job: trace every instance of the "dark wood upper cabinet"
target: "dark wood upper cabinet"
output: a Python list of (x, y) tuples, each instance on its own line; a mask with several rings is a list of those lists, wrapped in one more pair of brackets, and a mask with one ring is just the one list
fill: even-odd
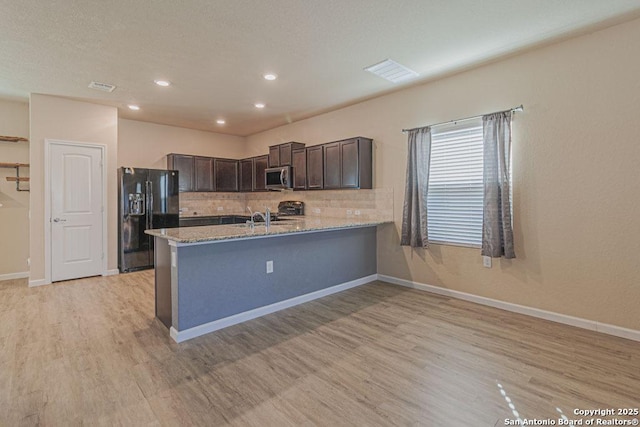
[(292, 141), (290, 142), (272, 146), (269, 147), (269, 167), (289, 166), (293, 164), (292, 155), (293, 150), (304, 148), (306, 145), (301, 143)]
[(372, 139), (364, 138), (359, 137), (340, 142), (341, 150), (341, 188), (351, 188), (372, 189)]
[(307, 168), (307, 189), (322, 189), (324, 185), (323, 179), (324, 173), (324, 148), (322, 145), (306, 148), (307, 162), (306, 166)]
[(268, 167), (276, 167), (280, 166), (280, 151), (279, 146), (271, 146), (269, 148), (268, 163)]
[(214, 173), (215, 181), (214, 179), (215, 191), (222, 192), (237, 192), (239, 187), (238, 184), (238, 172), (239, 162), (238, 160), (230, 159), (214, 158)]
[(208, 157), (194, 157), (194, 184), (193, 191), (200, 192), (205, 192), (214, 191), (213, 163), (213, 159)]
[(306, 151), (303, 147), (303, 149), (293, 149), (291, 155), (292, 159), (293, 175), (293, 189), (298, 189), (302, 190), (306, 189), (307, 175), (306, 160)]
[(254, 176), (253, 178), (254, 168), (254, 159), (252, 158), (240, 160), (239, 165), (240, 170), (239, 187), (240, 192), (248, 192), (253, 191), (253, 184)]
[[(358, 137), (329, 143), (314, 147), (308, 147), (307, 151), (319, 147), (323, 148), (324, 154), (323, 172), (324, 180), (322, 189), (345, 189), (349, 188), (360, 189), (372, 189), (372, 140), (368, 138)], [(307, 178), (310, 179), (309, 170), (310, 166), (307, 162)], [(312, 188), (310, 182), (308, 182), (308, 188)]]
[(359, 160), (358, 155), (358, 144), (357, 140), (352, 140), (350, 141), (341, 143), (341, 187), (346, 188), (358, 188), (359, 184), (358, 173)]
[(266, 191), (265, 178), (265, 171), (268, 167), (293, 166), (293, 188), (298, 190), (309, 189), (371, 189), (373, 169), (372, 160), (372, 140), (364, 137), (357, 137), (305, 148), (305, 144), (290, 142), (269, 147), (269, 154), (240, 160), (176, 154), (167, 155), (167, 169), (179, 171), (179, 192), (203, 191), (234, 192)]
[(288, 166), (292, 165), (292, 145), (293, 144), (289, 143), (287, 144), (283, 144), (279, 146), (279, 150), (280, 164), (279, 166)]
[(179, 173), (179, 192), (187, 192), (194, 191), (194, 156), (175, 154), (169, 154), (167, 157), (167, 168), (170, 170), (177, 170)]
[(339, 142), (324, 144), (324, 189), (337, 189), (341, 188), (341, 148)]
[(253, 191), (266, 191), (265, 171), (266, 171), (268, 164), (268, 154), (263, 156), (255, 157), (254, 160), (253, 188)]

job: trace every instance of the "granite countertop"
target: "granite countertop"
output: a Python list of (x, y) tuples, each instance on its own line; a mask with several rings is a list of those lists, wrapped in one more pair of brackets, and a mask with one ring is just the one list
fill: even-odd
[(237, 224), (191, 227), (181, 228), (156, 229), (146, 230), (145, 233), (181, 244), (188, 244), (232, 240), (248, 239), (262, 237), (267, 237), (308, 232), (328, 231), (348, 228), (369, 227), (392, 222), (388, 221), (330, 218), (315, 218), (291, 219), (284, 221), (272, 222), (269, 231), (265, 229), (264, 223), (257, 223), (253, 229), (249, 228), (246, 224)]

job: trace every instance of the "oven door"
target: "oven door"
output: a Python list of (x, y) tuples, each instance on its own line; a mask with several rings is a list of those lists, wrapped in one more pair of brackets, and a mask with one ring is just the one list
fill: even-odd
[(270, 190), (277, 190), (281, 189), (292, 188), (291, 171), (291, 166), (284, 166), (286, 167), (270, 168), (266, 169), (265, 176), (266, 188)]

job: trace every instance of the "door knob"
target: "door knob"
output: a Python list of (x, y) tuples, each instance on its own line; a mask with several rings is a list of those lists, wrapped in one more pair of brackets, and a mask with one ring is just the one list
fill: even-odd
[(55, 218), (54, 217), (53, 222), (66, 222), (66, 219), (59, 218)]

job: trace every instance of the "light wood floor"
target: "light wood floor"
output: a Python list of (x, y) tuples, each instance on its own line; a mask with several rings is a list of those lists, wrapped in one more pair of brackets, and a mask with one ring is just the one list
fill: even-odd
[(571, 420), (574, 407), (585, 409), (639, 407), (640, 388), (640, 343), (621, 339), (435, 295), (376, 282), (204, 336), (179, 345), (170, 340), (168, 332), (154, 317), (152, 271), (108, 277), (87, 279), (28, 289), (24, 280), (0, 281), (0, 426), (39, 425), (64, 426), (83, 425), (200, 425), (285, 426), (289, 425), (352, 426), (405, 425), (442, 426), (501, 426), (516, 410), (521, 418), (560, 418), (562, 412)]

